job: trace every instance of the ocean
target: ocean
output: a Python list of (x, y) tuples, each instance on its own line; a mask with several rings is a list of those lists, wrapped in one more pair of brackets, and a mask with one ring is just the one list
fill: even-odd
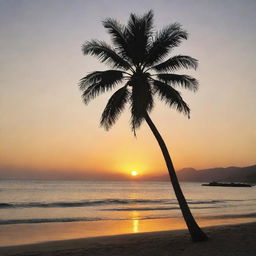
[[(171, 186), (170, 182), (113, 181), (79, 181), (27, 180), (0, 180), (0, 225), (33, 223), (74, 222), (82, 221), (119, 220), (142, 220), (151, 219), (174, 218), (181, 217), (181, 213)], [(249, 188), (215, 187), (207, 187), (203, 186), (199, 183), (181, 183), (181, 184), (181, 185), (192, 212), (196, 218), (204, 219), (211, 218), (256, 218), (256, 187)]]

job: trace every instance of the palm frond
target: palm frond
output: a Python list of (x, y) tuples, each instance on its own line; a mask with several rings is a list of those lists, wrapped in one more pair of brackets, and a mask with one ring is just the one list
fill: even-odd
[(145, 61), (145, 66), (150, 66), (162, 60), (168, 53), (172, 48), (176, 47), (180, 44), (183, 39), (187, 39), (188, 35), (186, 31), (182, 29), (180, 24), (176, 23), (173, 24), (168, 26), (156, 34), (155, 39), (148, 51), (148, 53), (147, 57)]
[(144, 35), (144, 43), (147, 49), (151, 43), (153, 32), (153, 12), (151, 9), (149, 12), (142, 16), (141, 20), (142, 20)]
[(159, 95), (161, 100), (165, 100), (165, 101), (170, 107), (174, 107), (177, 111), (182, 112), (189, 117), (190, 117), (190, 108), (182, 98), (179, 92), (170, 86), (160, 81), (156, 80), (153, 81), (155, 92)]
[(129, 61), (130, 61), (131, 51), (129, 47), (125, 33), (125, 27), (115, 20), (110, 18), (107, 19), (103, 21), (103, 25), (108, 31), (111, 36), (112, 40), (118, 51), (118, 55), (119, 54), (124, 58)]
[(198, 61), (195, 59), (189, 56), (183, 55), (176, 55), (178, 56), (174, 56), (163, 62), (155, 66), (151, 67), (153, 69), (159, 72), (173, 71), (181, 68), (185, 68), (187, 69), (191, 68), (196, 69), (198, 65)]
[(129, 91), (127, 88), (127, 86), (125, 86), (121, 88), (114, 93), (109, 100), (102, 114), (101, 119), (101, 126), (102, 126), (107, 130), (111, 128), (111, 127), (116, 121), (123, 109), (124, 109), (125, 105), (129, 99), (130, 92)]
[(132, 86), (131, 101), (131, 122), (132, 130), (135, 132), (136, 129), (140, 127), (141, 123), (145, 117), (145, 113), (151, 111), (153, 107), (153, 101), (151, 85), (146, 77), (140, 77), (142, 76), (136, 77), (136, 76), (131, 79), (131, 81), (129, 84), (133, 85)]
[(122, 71), (114, 70), (108, 70), (106, 71), (99, 71), (93, 72), (89, 74), (85, 77), (80, 80), (80, 85), (79, 83), (80, 88), (83, 92), (82, 96), (84, 101), (86, 104), (92, 99), (99, 95), (99, 94), (107, 91), (113, 88), (114, 87), (123, 80), (123, 75)]
[(109, 45), (104, 42), (95, 40), (92, 40), (92, 41), (84, 43), (82, 47), (82, 50), (85, 55), (90, 54), (90, 55), (98, 57), (98, 58), (101, 62), (105, 62), (109, 64), (115, 68), (121, 68), (126, 70), (130, 68), (130, 64), (126, 61), (115, 52)]
[(87, 88), (89, 86), (96, 83), (101, 82), (104, 84), (110, 84), (116, 81), (120, 81), (122, 80), (124, 76), (122, 71), (116, 70), (108, 70), (104, 71), (95, 71), (90, 73), (81, 79), (80, 80), (79, 86), (81, 90), (83, 90)]
[(135, 14), (131, 14), (126, 27), (125, 28), (125, 34), (130, 50), (130, 57), (132, 60), (134, 65), (138, 65), (138, 64), (143, 62), (146, 56), (147, 52), (147, 48), (148, 48), (150, 44), (150, 40), (152, 36), (153, 30), (152, 32), (153, 24), (153, 11), (151, 10), (143, 16), (141, 17), (136, 16)]
[(190, 76), (186, 75), (172, 74), (157, 74), (158, 79), (173, 86), (180, 86), (186, 89), (193, 90), (191, 91), (196, 91), (198, 88), (198, 81), (194, 78)]

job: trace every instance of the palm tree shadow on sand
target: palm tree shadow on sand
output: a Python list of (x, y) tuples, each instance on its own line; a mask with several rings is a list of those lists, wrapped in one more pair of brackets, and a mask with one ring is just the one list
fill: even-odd
[(124, 109), (126, 103), (130, 103), (131, 115), (131, 127), (136, 137), (136, 131), (140, 126), (143, 120), (145, 120), (155, 137), (162, 151), (169, 173), (170, 179), (181, 210), (192, 239), (195, 242), (208, 240), (208, 236), (200, 229), (193, 216), (181, 189), (175, 170), (167, 148), (164, 141), (149, 115), (154, 105), (153, 96), (157, 95), (170, 106), (189, 117), (190, 109), (179, 93), (174, 87), (179, 86), (189, 90), (196, 91), (198, 87), (198, 83), (196, 79), (190, 76), (171, 73), (181, 68), (197, 68), (197, 60), (189, 56), (181, 55), (172, 56), (168, 58), (169, 51), (175, 47), (179, 46), (182, 41), (187, 39), (188, 35), (186, 31), (182, 29), (180, 24), (176, 23), (167, 26), (158, 32), (153, 33), (153, 12), (151, 11), (140, 17), (134, 14), (130, 15), (127, 25), (122, 25), (117, 21), (110, 18), (103, 21), (103, 25), (107, 30), (111, 37), (114, 48), (102, 41), (96, 40), (88, 41), (83, 44), (82, 50), (85, 55), (89, 54), (98, 57), (99, 60), (109, 65), (112, 69), (104, 71), (98, 71), (92, 72), (80, 80), (79, 84), (84, 102), (86, 104), (101, 93), (114, 89), (117, 85), (124, 85), (114, 93), (110, 98), (101, 116), (101, 124), (107, 131), (114, 124), (120, 114)]

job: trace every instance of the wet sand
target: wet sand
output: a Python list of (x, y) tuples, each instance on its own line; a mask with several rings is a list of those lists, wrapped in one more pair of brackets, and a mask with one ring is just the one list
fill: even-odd
[[(173, 230), (178, 230), (187, 229), (183, 218), (171, 218), (149, 219), (135, 219), (129, 220), (115, 220), (93, 221), (64, 222), (42, 223), (12, 224), (4, 225), (0, 225), (0, 246), (13, 246), (17, 245), (38, 243), (45, 242), (64, 240), (104, 236), (109, 236), (133, 233), (138, 233)], [(256, 221), (255, 214), (250, 215), (243, 215), (236, 218), (224, 215), (220, 218), (197, 218), (197, 221), (201, 227), (224, 225), (239, 224)]]
[(30, 256), (65, 256), (69, 255), (76, 256), (127, 256), (125, 255), (142, 256), (146, 255), (157, 256), (167, 255), (176, 256), (201, 256), (205, 255), (212, 256), (254, 256), (256, 252), (256, 222), (251, 223), (232, 225), (205, 227), (204, 230), (210, 238), (207, 242), (195, 243), (191, 242), (189, 235), (187, 230), (178, 230), (130, 234), (111, 236), (76, 239), (25, 245), (6, 247), (0, 247), (0, 255), (5, 256), (23, 255)]

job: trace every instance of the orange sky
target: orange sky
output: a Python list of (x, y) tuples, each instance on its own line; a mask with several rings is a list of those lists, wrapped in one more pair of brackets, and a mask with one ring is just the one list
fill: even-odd
[(170, 109), (162, 103), (156, 101), (156, 106), (152, 114), (152, 118), (162, 134), (168, 146), (176, 168), (193, 167), (199, 169), (232, 165), (243, 166), (255, 164), (256, 157), (255, 73), (256, 54), (255, 50), (256, 38), (254, 31), (256, 24), (255, 17), (256, 5), (254, 1), (249, 1), (245, 4), (240, 1), (232, 1), (232, 5), (218, 1), (208, 4), (204, 1), (173, 1), (169, 3), (165, 1), (149, 1), (145, 2), (129, 1), (129, 5), (121, 1), (110, 1), (114, 5), (108, 5), (103, 1), (88, 4), (78, 1), (72, 4), (68, 1), (43, 1), (11, 2), (5, 1), (0, 4), (1, 59), (0, 78), (0, 168), (9, 167), (34, 170), (35, 174), (41, 170), (50, 170), (57, 173), (72, 171), (74, 174), (103, 172), (107, 175), (127, 174), (136, 169), (142, 175), (165, 174), (166, 170), (162, 156), (157, 144), (146, 124), (141, 127), (135, 139), (129, 126), (129, 109), (127, 108), (114, 127), (108, 133), (99, 127), (100, 116), (110, 93), (100, 97), (87, 106), (83, 105), (77, 84), (79, 79), (91, 71), (106, 69), (93, 58), (82, 56), (81, 46), (84, 41), (96, 38), (109, 41), (100, 21), (107, 17), (113, 17), (125, 23), (130, 12), (143, 13), (150, 9), (154, 9), (156, 28), (160, 29), (165, 25), (179, 21), (190, 34), (190, 39), (172, 53), (188, 54), (200, 60), (199, 70), (189, 73), (200, 80), (200, 89), (196, 94), (189, 92), (181, 93), (192, 109), (190, 120)]

